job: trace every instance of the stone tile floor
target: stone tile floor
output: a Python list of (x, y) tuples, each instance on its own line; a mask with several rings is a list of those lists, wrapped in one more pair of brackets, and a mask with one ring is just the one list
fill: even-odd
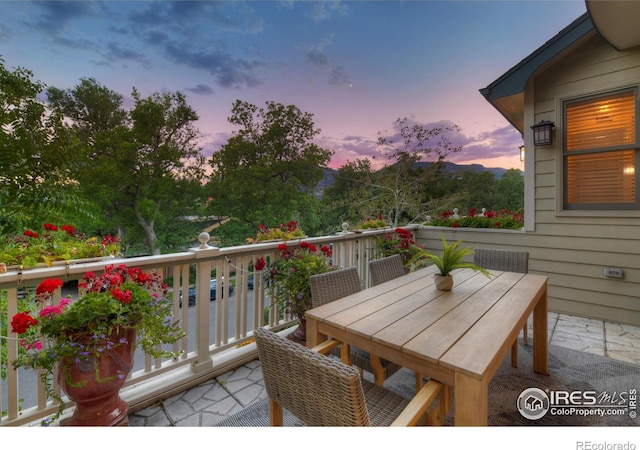
[[(259, 361), (255, 360), (245, 365), (159, 403), (129, 415), (129, 425), (135, 427), (209, 427), (238, 412), (252, 403), (266, 396)], [(551, 344), (575, 350), (583, 351), (640, 365), (640, 327), (612, 323), (554, 313), (549, 313), (549, 338)]]

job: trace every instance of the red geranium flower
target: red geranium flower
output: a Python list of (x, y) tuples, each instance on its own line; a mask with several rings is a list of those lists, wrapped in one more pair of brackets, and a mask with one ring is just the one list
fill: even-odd
[(39, 234), (34, 232), (31, 230), (25, 230), (23, 234), (28, 237), (34, 238), (38, 238), (39, 236)]
[(69, 235), (71, 236), (75, 236), (75, 229), (73, 226), (69, 225), (64, 225), (60, 228), (64, 231)]
[(51, 294), (57, 289), (63, 286), (63, 281), (60, 279), (54, 279), (51, 278), (43, 280), (37, 287), (36, 290), (36, 296), (44, 293)]
[(37, 325), (37, 321), (27, 313), (23, 312), (14, 315), (11, 321), (12, 330), (14, 333), (21, 334), (25, 333), (31, 326)]
[(297, 222), (293, 221), (291, 221), (286, 224), (287, 231), (292, 232), (296, 230), (297, 228)]
[(109, 234), (105, 235), (102, 241), (102, 245), (106, 245), (113, 244), (119, 242), (119, 238), (116, 237)]
[(58, 227), (56, 225), (49, 223), (45, 223), (43, 226), (46, 230), (51, 231), (58, 231)]
[(300, 244), (300, 248), (303, 249), (307, 249), (312, 252), (316, 252), (317, 251), (317, 247), (313, 244), (311, 244), (307, 242), (301, 242)]
[(115, 287), (111, 289), (110, 288), (110, 292), (114, 298), (122, 303), (127, 304), (131, 302), (132, 295), (131, 291), (127, 290), (123, 291), (119, 288)]
[(259, 271), (263, 270), (265, 267), (266, 266), (266, 262), (264, 258), (261, 257), (257, 259), (254, 264), (254, 270)]

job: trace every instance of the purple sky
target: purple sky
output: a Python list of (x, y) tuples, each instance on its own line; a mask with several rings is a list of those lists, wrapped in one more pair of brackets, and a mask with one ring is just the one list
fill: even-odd
[(234, 128), (226, 121), (236, 98), (263, 107), (266, 101), (292, 104), (313, 115), (316, 127), (322, 130), (316, 143), (336, 153), (331, 165), (336, 168), (348, 160), (369, 157), (375, 165), (384, 163), (375, 144), (378, 132), (393, 133), (394, 120), (404, 117), (425, 125), (457, 124), (461, 132), (450, 137), (454, 145), (464, 145), (463, 151), (448, 159), (461, 164), (479, 163), (489, 167), (522, 168), (517, 150), (523, 139), (478, 92), (485, 87), (587, 10), (584, 1), (338, 1), (327, 2), (291, 1), (223, 2), (219, 1), (63, 2), (0, 1), (0, 56), (8, 69), (23, 67), (32, 71), (35, 79), (59, 88), (71, 88), (87, 76), (124, 95), (129, 105), (133, 86), (144, 95), (164, 91), (181, 91), (200, 116), (201, 147), (208, 156), (226, 142)]

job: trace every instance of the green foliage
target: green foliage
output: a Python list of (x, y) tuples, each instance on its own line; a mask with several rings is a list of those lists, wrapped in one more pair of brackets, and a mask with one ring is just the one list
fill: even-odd
[(373, 194), (370, 187), (373, 183), (373, 171), (370, 160), (364, 158), (363, 160), (349, 161), (339, 169), (334, 175), (332, 184), (324, 189), (321, 201), (322, 203), (323, 219), (326, 224), (335, 227), (346, 221), (353, 225), (364, 217), (371, 216), (377, 212), (371, 198)]
[(423, 248), (419, 249), (409, 262), (409, 266), (414, 270), (425, 265), (434, 264), (440, 270), (440, 274), (444, 276), (449, 275), (451, 271), (456, 269), (467, 268), (479, 271), (490, 278), (490, 274), (487, 270), (472, 263), (465, 262), (464, 257), (472, 253), (473, 247), (461, 247), (462, 241), (460, 240), (450, 244), (446, 241), (443, 235), (441, 235), (443, 249), (440, 257)]
[(68, 182), (74, 165), (73, 152), (73, 141), (63, 126), (62, 116), (53, 111), (49, 111), (38, 97), (45, 87), (43, 83), (32, 80), (33, 73), (23, 68), (18, 68), (11, 72), (4, 67), (3, 60), (0, 58), (0, 147), (2, 154), (0, 158), (0, 233), (13, 233), (22, 228), (33, 226), (33, 221), (42, 216), (46, 212), (49, 217), (63, 217), (67, 210), (80, 209), (84, 206), (73, 183)]
[(136, 89), (131, 90), (134, 106), (130, 111), (124, 110), (122, 96), (101, 85), (94, 78), (85, 78), (72, 89), (64, 91), (54, 88), (48, 89), (47, 94), (54, 112), (69, 119), (68, 132), (76, 138), (79, 164), (74, 174), (85, 197), (100, 205), (100, 221), (120, 228), (125, 239), (132, 235), (138, 247), (143, 243), (147, 253), (160, 254), (162, 244), (175, 240), (187, 242), (187, 236), (166, 236), (177, 231), (165, 225), (184, 216), (193, 214), (202, 196), (201, 180), (204, 175), (204, 160), (196, 145), (199, 134), (193, 123), (199, 118), (181, 93), (155, 93), (143, 98)]
[(393, 233), (384, 233), (386, 234), (376, 236), (376, 257), (381, 258), (399, 254), (402, 256), (403, 264), (405, 267), (409, 267), (409, 263), (413, 257), (418, 253), (420, 246), (415, 242), (413, 233), (401, 227), (395, 229)]
[(314, 189), (323, 176), (322, 167), (329, 163), (332, 153), (313, 144), (312, 139), (321, 131), (314, 127), (312, 115), (301, 111), (293, 105), (286, 106), (273, 102), (266, 102), (266, 109), (258, 108), (254, 105), (238, 100), (234, 103), (229, 123), (241, 127), (218, 152), (212, 155), (210, 162), (213, 171), (207, 189), (213, 201), (211, 206), (213, 213), (232, 217), (242, 223), (251, 224), (255, 230), (261, 224), (271, 227), (291, 221), (307, 223), (302, 214), (314, 217), (313, 210), (308, 207), (315, 202)]
[(270, 269), (271, 277), (271, 285), (274, 289), (272, 298), (275, 304), (279, 305), (281, 309), (302, 318), (311, 303), (310, 276), (328, 272), (339, 268), (330, 264), (331, 251), (328, 246), (324, 246), (319, 249), (314, 245), (303, 241), (296, 248), (290, 248), (284, 243), (279, 246), (280, 256), (272, 265)]
[(383, 228), (387, 226), (387, 222), (383, 219), (381, 213), (376, 218), (372, 218), (368, 217), (362, 222), (356, 225), (355, 229), (370, 229)]
[(261, 224), (255, 239), (251, 238), (247, 238), (247, 243), (257, 243), (272, 240), (281, 240), (300, 239), (305, 237), (305, 233), (298, 225), (296, 221), (291, 221), (286, 224), (281, 224), (275, 227), (267, 227)]

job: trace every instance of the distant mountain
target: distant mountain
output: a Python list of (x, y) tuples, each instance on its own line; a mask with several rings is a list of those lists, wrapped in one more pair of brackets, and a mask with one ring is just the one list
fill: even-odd
[[(446, 161), (442, 164), (444, 164), (445, 168), (445, 172), (449, 173), (453, 173), (463, 171), (468, 171), (479, 172), (488, 171), (494, 174), (495, 178), (500, 179), (508, 169), (500, 168), (487, 168), (479, 164), (461, 165)], [(433, 163), (429, 162), (420, 162), (415, 165), (421, 167), (428, 167)], [(525, 174), (522, 172), (523, 176)]]
[[(477, 172), (489, 171), (494, 175), (496, 179), (500, 179), (508, 169), (501, 168), (487, 168), (482, 165), (478, 164), (462, 165), (450, 162), (444, 162), (445, 173), (452, 173), (468, 171)], [(332, 184), (338, 171), (330, 168), (324, 168), (324, 176), (317, 188), (319, 196), (324, 189)], [(416, 163), (416, 167), (421, 167), (425, 168), (430, 166), (433, 162), (421, 162)], [(523, 175), (525, 174), (521, 171)]]

